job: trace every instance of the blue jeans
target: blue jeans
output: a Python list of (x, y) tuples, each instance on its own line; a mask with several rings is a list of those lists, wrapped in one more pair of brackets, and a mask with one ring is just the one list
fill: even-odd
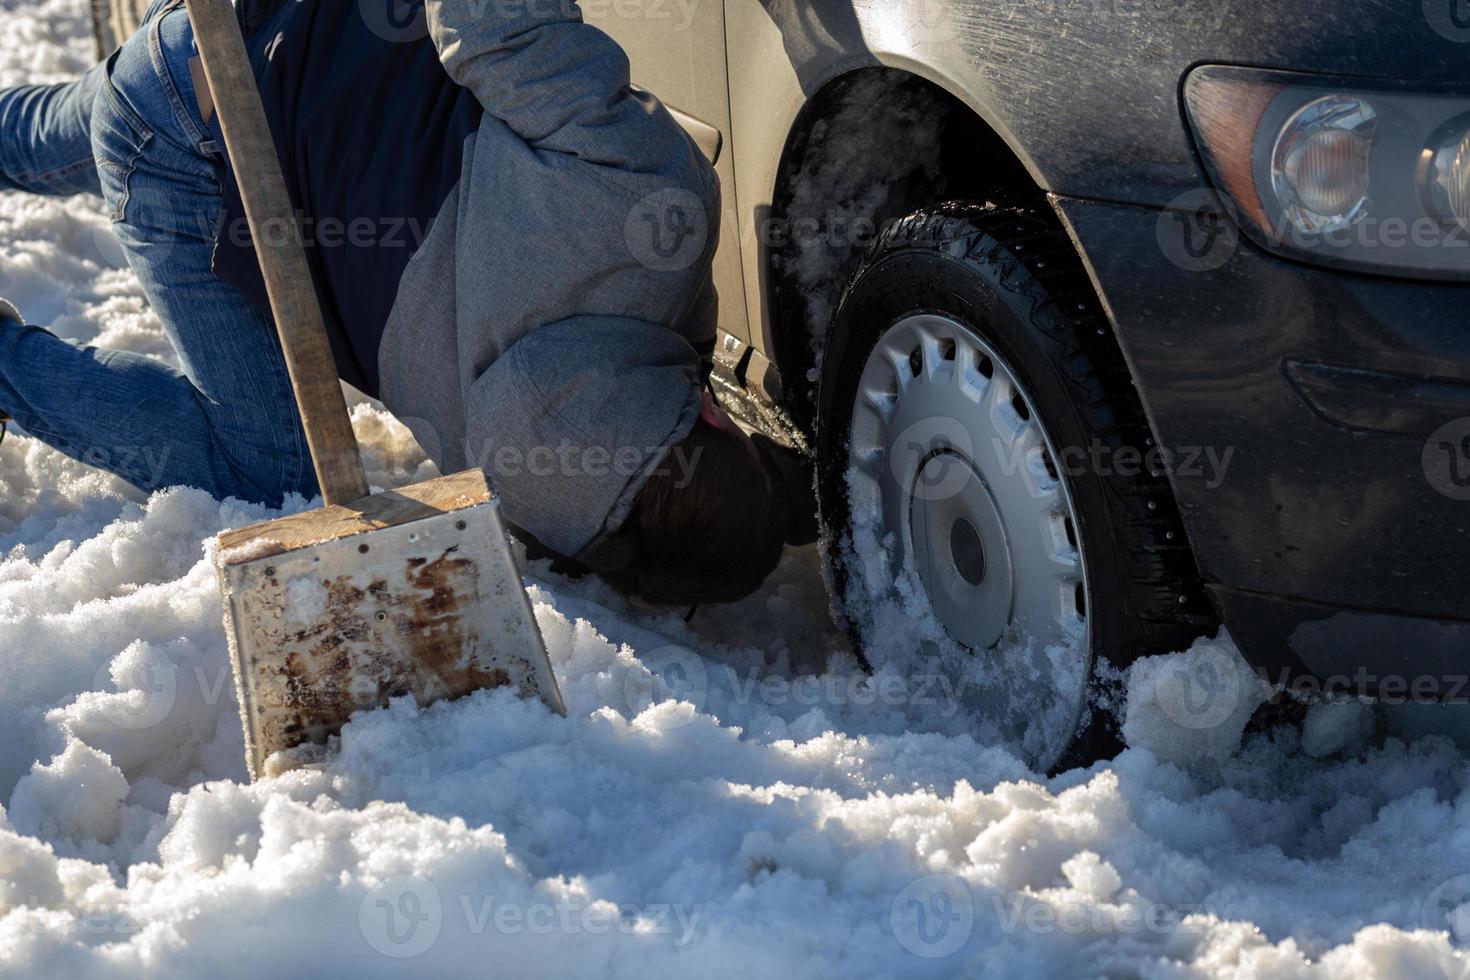
[(156, 0), (139, 31), (108, 60), (69, 84), (0, 90), (0, 189), (54, 195), (101, 193), (128, 261), (180, 358), (181, 372), (136, 353), (76, 345), (38, 326), (0, 325), (0, 408), (29, 434), (73, 457), (113, 472), (146, 491), (179, 484), (201, 488), (217, 496), (278, 505), (290, 491), (309, 497), (318, 492), (283, 356), (271, 321), (212, 273), (211, 259), (222, 203), (223, 157), (200, 116), (187, 60), (197, 53), (182, 0)]

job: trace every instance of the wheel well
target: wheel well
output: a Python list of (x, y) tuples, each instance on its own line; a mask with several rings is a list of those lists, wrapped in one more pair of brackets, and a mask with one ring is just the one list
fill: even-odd
[(829, 323), (851, 271), (886, 222), (948, 199), (1044, 205), (1044, 194), (1005, 141), (968, 106), (940, 86), (904, 70), (876, 67), (859, 69), (831, 81), (811, 98), (794, 126), (780, 164), (765, 244), (774, 344), (772, 355), (781, 375), (783, 408), (809, 432), (814, 422), (816, 380)]

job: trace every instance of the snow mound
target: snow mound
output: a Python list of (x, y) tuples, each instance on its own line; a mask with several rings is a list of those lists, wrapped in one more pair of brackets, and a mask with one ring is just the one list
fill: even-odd
[[(647, 977), (1464, 976), (1470, 934), (1470, 775), (1454, 739), (1470, 729), (1439, 711), (1386, 734), (1378, 710), (1313, 711), (1304, 730), (1249, 731), (1245, 722), (1262, 692), (1225, 637), (1132, 668), (1125, 729), (1133, 746), (1115, 761), (1048, 779), (977, 738), (954, 693), (898, 668), (865, 678), (828, 623), (812, 554), (791, 555), (764, 592), (730, 608), (705, 610), (691, 623), (617, 600), (595, 582), (568, 582), (532, 565), (532, 598), (570, 709), (565, 720), (499, 692), (419, 711), (405, 702), (354, 718), (328, 762), (248, 786), (211, 553), (217, 533), (273, 515), (182, 488), (147, 497), (14, 434), (0, 446), (0, 952), (0, 972), (20, 976), (447, 975)], [(0, 196), (0, 291), (64, 334), (168, 358), (167, 344), (110, 240), (96, 201)], [(89, 43), (84, 0), (1, 0), (0, 84), (63, 78), (87, 65)], [(402, 427), (369, 402), (353, 408), (374, 484), (401, 485), (433, 472)]]
[(1128, 745), (1149, 749), (1159, 758), (1186, 765), (1193, 761), (1223, 759), (1238, 751), (1246, 725), (1255, 711), (1272, 693), (1229, 642), (1200, 641), (1184, 653), (1139, 659), (1129, 668), (1129, 686), (1123, 733)]

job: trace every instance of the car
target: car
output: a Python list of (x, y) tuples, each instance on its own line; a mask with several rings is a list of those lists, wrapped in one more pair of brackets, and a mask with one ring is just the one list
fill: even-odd
[[(1470, 255), (1470, 24), (1457, 0), (1086, 0), (585, 0), (583, 11), (628, 50), (636, 83), (658, 95), (716, 165), (726, 199), (715, 266), (722, 306), (715, 383), (743, 418), (814, 454), (827, 560), (846, 621), (861, 645), (895, 639), (881, 602), (885, 588), (921, 596), (949, 647), (997, 663), (1031, 761), (1044, 769), (1095, 756), (1116, 744), (1115, 721), (1093, 706), (1121, 669), (1143, 656), (1178, 650), (1222, 627), (1270, 681), (1369, 696), (1457, 697), (1470, 645)], [(1030, 656), (1004, 654), (1024, 639)]]

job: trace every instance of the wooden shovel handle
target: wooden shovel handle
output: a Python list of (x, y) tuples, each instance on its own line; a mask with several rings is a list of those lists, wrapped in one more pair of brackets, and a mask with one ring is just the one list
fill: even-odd
[(272, 137), (231, 0), (185, 0), (203, 68), (242, 199), (320, 488), (327, 504), (347, 505), (370, 494), (312, 279)]

